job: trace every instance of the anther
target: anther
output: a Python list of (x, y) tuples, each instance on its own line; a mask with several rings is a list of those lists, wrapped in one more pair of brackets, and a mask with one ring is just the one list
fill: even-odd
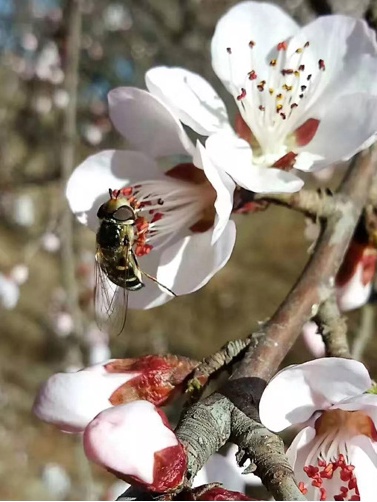
[(237, 100), (240, 101), (240, 100), (245, 98), (246, 96), (246, 90), (245, 88), (241, 88), (241, 93), (237, 96)]
[(250, 40), (248, 45), (249, 45), (250, 48), (253, 48), (255, 46), (255, 42), (252, 40)]
[(305, 91), (307, 87), (306, 85), (302, 85), (301, 87), (301, 91)]
[(257, 78), (257, 74), (256, 74), (255, 70), (251, 70), (248, 74), (249, 81), (250, 80), (255, 80)]
[(272, 61), (271, 59), (269, 65), (272, 66), (276, 66), (277, 61), (276, 59), (272, 59)]
[(310, 42), (308, 41), (304, 44), (304, 48), (307, 48), (310, 44)]
[(298, 50), (297, 48), (295, 52), (299, 54), (303, 52), (303, 49), (302, 48), (298, 48)]
[(307, 81), (310, 81), (312, 77), (312, 74), (309, 74), (307, 77)]
[(325, 70), (325, 63), (323, 59), (320, 59), (318, 62), (319, 69), (323, 71)]
[(282, 50), (286, 50), (288, 46), (287, 42), (285, 41), (278, 43), (277, 48), (278, 51)]
[(226, 50), (228, 54), (232, 54), (232, 50), (229, 46)]
[(265, 111), (265, 107), (261, 105), (258, 106), (260, 107), (258, 107), (260, 111)]
[(299, 64), (298, 70), (300, 71), (304, 71), (305, 67), (304, 63), (303, 65), (302, 63), (300, 66)]

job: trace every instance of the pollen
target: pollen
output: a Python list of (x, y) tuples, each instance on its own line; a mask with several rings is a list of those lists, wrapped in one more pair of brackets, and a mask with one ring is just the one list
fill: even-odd
[(245, 88), (241, 88), (241, 92), (237, 97), (237, 99), (238, 101), (244, 99), (246, 96), (246, 90)]

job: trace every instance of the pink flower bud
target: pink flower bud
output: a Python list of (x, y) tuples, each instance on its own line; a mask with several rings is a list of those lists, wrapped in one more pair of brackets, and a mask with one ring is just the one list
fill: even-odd
[(337, 298), (340, 310), (347, 311), (355, 309), (360, 307), (366, 303), (370, 295), (372, 287), (372, 283), (376, 268), (377, 251), (374, 247), (364, 242), (360, 242), (355, 237), (351, 242), (344, 259), (341, 267), (336, 277), (336, 284)]
[(136, 372), (118, 373), (108, 373), (102, 363), (80, 371), (67, 373), (58, 373), (52, 376), (43, 384), (38, 393), (33, 406), (33, 412), (42, 420), (54, 424), (64, 431), (71, 432), (82, 432), (90, 421), (101, 411), (112, 406), (110, 399), (113, 393), (125, 383), (140, 374)]
[(164, 413), (148, 401), (136, 401), (105, 410), (98, 415), (86, 428), (84, 434), (84, 449), (88, 458), (94, 462), (104, 467), (118, 477), (132, 484), (140, 485), (147, 490), (160, 493), (175, 491), (183, 482), (187, 466), (187, 459), (184, 449), (171, 429)]
[(78, 372), (66, 373), (59, 373), (52, 376), (43, 384), (36, 398), (33, 409), (34, 413), (42, 420), (56, 425), (64, 431), (73, 432), (81, 432), (96, 415), (105, 409), (114, 406), (141, 399), (147, 400), (156, 405), (162, 405), (167, 401), (197, 364), (186, 358), (171, 355), (163, 356), (150, 355), (136, 359), (116, 359), (92, 366)]

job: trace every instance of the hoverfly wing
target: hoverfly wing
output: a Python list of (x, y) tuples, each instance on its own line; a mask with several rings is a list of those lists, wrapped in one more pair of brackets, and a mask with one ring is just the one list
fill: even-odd
[(110, 280), (102, 269), (97, 260), (95, 262), (95, 280), (94, 303), (96, 322), (101, 331), (107, 332), (110, 335), (118, 335), (123, 331), (126, 321), (128, 306), (128, 290), (116, 285)]

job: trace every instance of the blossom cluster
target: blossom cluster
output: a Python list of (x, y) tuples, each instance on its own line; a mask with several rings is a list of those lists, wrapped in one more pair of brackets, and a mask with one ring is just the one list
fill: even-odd
[[(110, 120), (130, 149), (101, 151), (84, 160), (73, 172), (66, 187), (67, 201), (78, 220), (97, 235), (97, 262), (106, 304), (98, 307), (106, 317), (114, 314), (116, 302), (127, 299), (130, 308), (149, 309), (202, 288), (230, 260), (236, 241), (234, 214), (261, 210), (255, 195), (300, 192), (308, 175), (350, 158), (375, 142), (377, 127), (377, 46), (375, 34), (364, 21), (340, 15), (320, 17), (302, 28), (276, 5), (246, 1), (232, 7), (218, 22), (211, 44), (212, 68), (234, 100), (235, 113), (231, 113), (211, 84), (190, 70), (162, 66), (150, 69), (145, 76), (146, 90), (133, 87), (118, 87), (108, 94)], [(149, 355), (135, 359), (111, 359), (78, 371), (54, 374), (41, 388), (34, 404), (34, 414), (64, 431), (82, 435), (87, 457), (128, 483), (158, 494), (186, 491), (187, 451), (171, 426), (162, 408), (179, 394), (197, 363), (182, 357)], [(324, 358), (324, 346), (314, 347), (316, 360), (283, 369), (269, 382), (261, 398), (259, 410), (261, 423), (275, 433), (293, 426), (297, 433), (286, 453), (302, 493), (313, 500), (369, 500), (373, 495), (372, 479), (377, 470), (377, 400), (367, 368), (360, 362), (332, 357)], [(359, 224), (337, 275), (333, 278), (339, 310), (343, 312), (365, 305), (371, 293), (377, 258), (376, 249)], [(210, 475), (210, 462), (196, 480), (204, 483), (188, 491), (187, 500), (246, 500), (245, 482), (211, 486), (207, 483), (222, 481), (220, 459), (209, 459), (217, 464), (215, 476)], [(93, 327), (87, 336), (100, 354), (109, 355), (107, 343)], [(304, 328), (306, 338), (312, 343), (317, 327), (314, 323)], [(226, 470), (239, 470), (233, 457)]]

